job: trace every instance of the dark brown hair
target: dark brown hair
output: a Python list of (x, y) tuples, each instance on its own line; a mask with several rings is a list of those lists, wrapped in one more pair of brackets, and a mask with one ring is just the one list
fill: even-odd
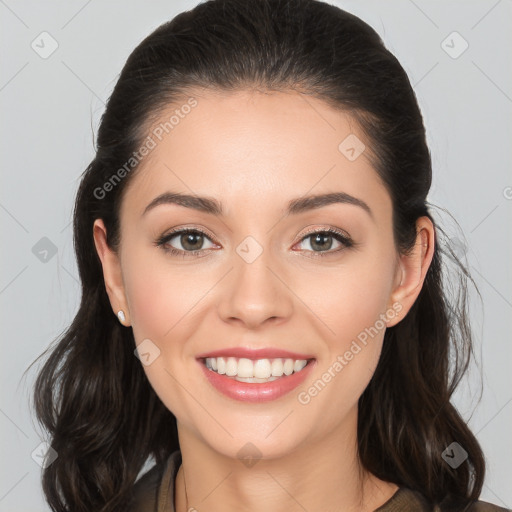
[[(163, 108), (196, 88), (224, 91), (249, 89), (297, 91), (322, 100), (333, 108), (350, 113), (370, 140), (373, 167), (385, 184), (393, 202), (393, 228), (397, 251), (407, 253), (416, 241), (416, 220), (422, 215), (434, 220), (426, 198), (431, 184), (431, 161), (421, 114), (408, 77), (396, 58), (387, 50), (377, 33), (359, 18), (332, 5), (312, 0), (209, 0), (161, 25), (138, 45), (128, 59), (107, 104), (98, 130), (96, 155), (81, 177), (74, 213), (74, 243), (82, 289), (81, 304), (71, 325), (44, 355), (48, 357), (38, 375), (33, 396), (36, 416), (47, 431), (58, 458), (43, 471), (42, 484), (46, 498), (53, 511), (121, 512), (130, 499), (135, 480), (147, 461), (163, 462), (178, 446), (176, 419), (155, 394), (134, 351), (133, 331), (121, 326), (113, 314), (105, 288), (101, 264), (93, 243), (93, 224), (96, 218), (104, 219), (110, 248), (119, 248), (119, 209), (123, 192), (137, 168), (102, 196), (97, 192), (141, 145), (145, 127)], [(480, 445), (449, 399), (469, 364), (473, 348), (466, 303), (468, 274), (458, 260), (442, 249), (439, 241), (440, 229), (436, 226), (435, 252), (420, 295), (404, 319), (385, 333), (382, 354), (374, 376), (359, 401), (358, 439), (361, 464), (377, 477), (420, 492), (432, 503), (465, 503), (478, 498), (483, 485), (485, 465)], [(461, 278), (458, 299), (450, 303), (443, 280), (444, 256), (457, 263)], [(468, 461), (453, 470), (440, 455), (454, 440), (468, 452)]]

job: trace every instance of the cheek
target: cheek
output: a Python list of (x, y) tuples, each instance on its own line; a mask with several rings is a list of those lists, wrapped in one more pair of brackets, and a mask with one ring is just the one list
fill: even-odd
[(156, 253), (156, 249), (132, 251), (123, 263), (126, 294), (128, 300), (134, 335), (137, 342), (147, 338), (156, 340), (160, 343), (167, 339), (173, 338), (176, 331), (184, 326), (194, 314), (194, 305), (200, 301), (207, 283), (201, 283), (189, 272), (179, 269), (171, 270), (164, 256)]
[(179, 298), (168, 291), (166, 280), (158, 276), (154, 269), (143, 269), (132, 277), (127, 279), (130, 313), (135, 338), (137, 342), (145, 338), (160, 340), (178, 319), (174, 318), (173, 312), (178, 312), (179, 306)]
[(375, 326), (382, 331), (382, 321), (378, 321), (387, 308), (392, 287), (393, 277), (393, 260), (391, 255), (387, 257), (360, 252), (353, 253), (338, 266), (323, 269), (308, 280), (301, 279), (297, 283), (298, 293), (313, 311), (318, 314), (329, 329), (329, 338), (332, 342), (332, 347), (341, 350), (362, 332)]
[(132, 327), (136, 345), (143, 343), (149, 350), (151, 361), (142, 366), (153, 389), (168, 409), (178, 416), (187, 417), (186, 409), (190, 399), (179, 383), (185, 380), (187, 373), (186, 364), (190, 364), (185, 353), (186, 341), (193, 332), (196, 322), (194, 304), (197, 304), (209, 283), (202, 283), (187, 272), (171, 270), (162, 256), (155, 256), (152, 251), (134, 250), (123, 260), (123, 276), (129, 305)]
[(302, 284), (299, 292), (313, 312), (320, 317), (329, 330), (323, 328), (325, 356), (318, 368), (316, 377), (320, 379), (319, 389), (328, 388), (322, 399), (329, 403), (338, 405), (331, 410), (333, 422), (344, 411), (354, 406), (370, 380), (378, 363), (385, 331), (389, 297), (392, 289), (394, 261), (392, 251), (384, 252), (380, 255), (368, 250), (350, 254), (342, 264), (316, 274), (314, 279), (308, 280), (309, 286)]

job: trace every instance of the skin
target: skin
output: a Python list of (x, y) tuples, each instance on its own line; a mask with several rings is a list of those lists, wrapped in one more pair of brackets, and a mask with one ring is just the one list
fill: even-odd
[[(147, 338), (159, 348), (160, 356), (144, 369), (154, 390), (176, 417), (183, 461), (176, 480), (175, 510), (244, 511), (373, 511), (391, 498), (398, 486), (365, 473), (359, 464), (357, 450), (357, 402), (372, 377), (379, 359), (385, 328), (397, 324), (407, 313), (420, 292), (433, 255), (435, 230), (427, 217), (417, 219), (417, 242), (410, 256), (398, 255), (393, 239), (391, 198), (367, 158), (372, 146), (349, 115), (336, 111), (317, 99), (290, 92), (242, 91), (224, 93), (210, 91), (193, 94), (199, 103), (152, 151), (128, 184), (121, 207), (121, 245), (117, 254), (106, 245), (106, 230), (101, 218), (94, 223), (94, 237), (113, 311), (123, 310), (137, 345)], [(194, 357), (201, 352), (239, 346), (252, 348), (275, 347), (315, 355), (316, 367), (303, 385), (277, 400), (260, 404), (233, 401), (216, 391), (204, 377)], [(392, 317), (386, 315), (385, 325), (308, 404), (301, 404), (297, 398), (325, 373), (365, 328), (371, 327), (394, 303), (401, 311)], [(205, 230), (203, 256), (174, 257), (153, 244), (158, 237), (179, 226)], [(344, 191), (366, 202), (374, 216), (352, 204), (334, 204), (295, 215), (284, 215), (287, 202), (302, 195)], [(173, 204), (160, 205), (143, 215), (144, 208), (158, 195), (170, 190), (215, 198), (222, 202), (226, 215), (219, 217)], [(329, 255), (315, 258), (314, 237), (305, 237), (310, 231), (330, 228), (345, 230), (357, 245), (346, 249), (333, 237)], [(367, 145), (363, 155), (351, 162), (337, 148), (349, 134), (354, 134)], [(264, 251), (250, 264), (239, 256), (236, 247), (250, 234)], [(248, 468), (236, 453), (249, 442), (258, 448), (262, 458)], [(178, 235), (168, 244), (185, 251)], [(173, 104), (161, 119), (166, 120), (177, 107)]]

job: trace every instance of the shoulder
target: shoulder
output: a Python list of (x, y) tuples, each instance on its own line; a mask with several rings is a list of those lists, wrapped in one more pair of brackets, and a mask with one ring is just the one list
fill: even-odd
[(497, 505), (482, 501), (476, 501), (471, 504), (467, 510), (467, 512), (511, 512), (511, 509), (502, 507)]
[(136, 482), (133, 487), (132, 500), (127, 508), (127, 512), (157, 512), (159, 490), (163, 475), (167, 466), (167, 461), (154, 466), (141, 477)]
[(484, 501), (478, 500), (474, 500), (468, 503), (459, 499), (456, 499), (452, 501), (447, 499), (447, 504), (443, 506), (443, 502), (438, 507), (434, 509), (434, 512), (507, 512), (511, 512), (511, 509), (506, 508)]
[(135, 482), (132, 491), (132, 498), (129, 505), (123, 512), (157, 512), (164, 507), (170, 510), (174, 510), (174, 508), (169, 508), (169, 503), (173, 504), (174, 500), (174, 488), (176, 475), (181, 464), (181, 451), (178, 449), (171, 453), (167, 460), (155, 465)]
[(441, 503), (436, 505), (429, 503), (427, 499), (419, 492), (405, 487), (399, 487), (395, 494), (383, 505), (374, 512), (470, 512), (512, 512), (511, 509), (504, 508), (490, 503), (478, 500), (465, 505), (461, 505), (459, 500), (445, 500)]
[(153, 467), (135, 482), (133, 489), (133, 496), (129, 506), (126, 512), (156, 512), (157, 508), (158, 496), (160, 484), (166, 465), (164, 462)]

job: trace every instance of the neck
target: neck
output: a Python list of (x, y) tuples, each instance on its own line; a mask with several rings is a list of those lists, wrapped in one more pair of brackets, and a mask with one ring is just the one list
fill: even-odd
[(238, 511), (243, 507), (244, 512), (257, 512), (263, 510), (272, 510), (276, 512), (300, 512), (318, 510), (353, 512), (372, 512), (387, 501), (397, 489), (396, 485), (379, 479), (363, 470), (357, 455), (357, 440), (355, 436), (347, 436), (345, 432), (333, 432), (331, 436), (299, 447), (281, 457), (269, 459), (261, 458), (252, 464), (220, 454), (200, 441), (189, 432), (179, 427), (182, 462), (176, 479), (175, 504), (176, 512), (187, 512), (206, 509), (210, 512)]

